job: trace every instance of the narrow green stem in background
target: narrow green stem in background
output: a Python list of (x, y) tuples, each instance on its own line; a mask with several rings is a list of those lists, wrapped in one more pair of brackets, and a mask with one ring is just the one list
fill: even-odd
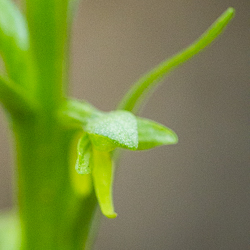
[(123, 109), (128, 111), (137, 112), (141, 105), (143, 101), (151, 91), (162, 80), (168, 73), (188, 60), (197, 54), (211, 43), (222, 32), (234, 15), (235, 11), (233, 8), (228, 8), (213, 24), (200, 38), (188, 47), (175, 55), (171, 58), (163, 62), (140, 79), (137, 81), (127, 93), (118, 105), (118, 109)]

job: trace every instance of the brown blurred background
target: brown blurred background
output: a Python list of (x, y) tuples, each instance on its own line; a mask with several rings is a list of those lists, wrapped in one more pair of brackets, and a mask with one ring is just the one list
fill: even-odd
[[(164, 124), (175, 130), (179, 136), (179, 145), (163, 147), (145, 152), (126, 152), (122, 159), (115, 183), (114, 197), (116, 210), (119, 216), (114, 220), (104, 219), (94, 250), (147, 250), (152, 249), (163, 250), (167, 249), (176, 250), (241, 250), (250, 249), (250, 165), (249, 148), (250, 136), (249, 127), (250, 115), (250, 82), (250, 4), (249, 0), (213, 0), (207, 1), (191, 0), (185, 1), (153, 0), (112, 0), (108, 1), (94, 0), (88, 1), (82, 0), (74, 27), (72, 49), (73, 49), (71, 75), (72, 83), (70, 90), (74, 97), (86, 99), (101, 109), (107, 111), (113, 109), (119, 100), (133, 82), (141, 75), (167, 57), (172, 55), (195, 40), (228, 6), (236, 7), (236, 17), (222, 36), (207, 50), (171, 74), (153, 96), (145, 107), (141, 115)], [(11, 166), (6, 118), (2, 113), (0, 125), (1, 146), (0, 151), (0, 208), (12, 207), (11, 194)]]

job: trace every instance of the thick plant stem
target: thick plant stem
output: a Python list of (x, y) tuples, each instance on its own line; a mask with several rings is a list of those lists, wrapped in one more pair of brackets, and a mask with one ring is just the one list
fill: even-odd
[(18, 165), (18, 194), (20, 215), (22, 231), (22, 250), (38, 250), (42, 249), (51, 250), (74, 250), (80, 249), (82, 250), (88, 239), (90, 225), (96, 208), (96, 200), (93, 194), (88, 197), (82, 197), (76, 194), (72, 188), (69, 170), (70, 165), (69, 154), (70, 139), (72, 135), (65, 131), (54, 121), (41, 116), (24, 121), (14, 121), (14, 129), (16, 138)]
[[(16, 67), (11, 64), (11, 71), (8, 79), (0, 78), (1, 92), (1, 99), (12, 118), (12, 124), (15, 136), (17, 157), (18, 201), (22, 232), (22, 250), (76, 250), (88, 249), (88, 242), (91, 226), (97, 206), (97, 202), (93, 192), (87, 196), (77, 193), (72, 183), (71, 172), (70, 168), (75, 168), (71, 164), (70, 147), (74, 132), (65, 128), (58, 121), (57, 113), (63, 102), (66, 95), (68, 63), (68, 36), (75, 0), (25, 0), (25, 16), (23, 20), (27, 19), (27, 45), (24, 50), (25, 58), (21, 58), (17, 52), (13, 53), (14, 59), (19, 58), (23, 67), (28, 59), (27, 71), (20, 71), (20, 67)], [(17, 36), (17, 45), (21, 37)], [(8, 32), (5, 38), (9, 41)], [(6, 50), (7, 56), (9, 56), (9, 50)], [(14, 44), (18, 51), (21, 49)], [(17, 20), (15, 15), (12, 20)], [(4, 40), (4, 45), (9, 44)], [(20, 82), (25, 84), (16, 85)], [(19, 24), (19, 19), (15, 22)], [(7, 4), (11, 2), (6, 0)], [(32, 65), (31, 70), (28, 68)]]

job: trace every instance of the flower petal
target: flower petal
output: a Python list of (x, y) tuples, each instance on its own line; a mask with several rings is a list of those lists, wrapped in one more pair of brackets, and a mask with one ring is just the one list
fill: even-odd
[(97, 150), (93, 148), (93, 153), (91, 162), (92, 166), (92, 171), (94, 187), (99, 204), (102, 212), (106, 217), (110, 218), (114, 218), (118, 215), (114, 212), (113, 200), (112, 195), (113, 173), (113, 166), (111, 158), (109, 153), (108, 152), (98, 151)]

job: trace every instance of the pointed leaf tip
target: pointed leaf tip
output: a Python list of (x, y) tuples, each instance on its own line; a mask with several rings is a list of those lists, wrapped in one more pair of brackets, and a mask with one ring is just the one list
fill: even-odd
[(145, 150), (153, 148), (158, 146), (175, 144), (178, 142), (178, 138), (175, 132), (168, 128), (160, 124), (150, 120), (141, 118), (137, 118), (138, 128), (138, 133), (139, 141), (138, 150)]

